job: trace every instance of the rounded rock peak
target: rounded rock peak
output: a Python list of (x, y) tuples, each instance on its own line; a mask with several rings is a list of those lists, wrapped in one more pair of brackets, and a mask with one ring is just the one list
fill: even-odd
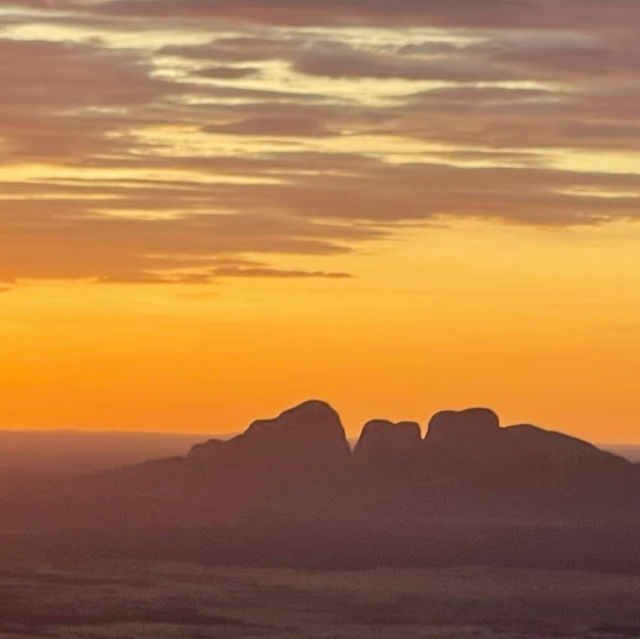
[(421, 436), (419, 424), (405, 421), (396, 423), (386, 420), (376, 419), (366, 423), (354, 450), (355, 457), (368, 456), (372, 454), (383, 454), (387, 455), (412, 453), (421, 446)]
[(328, 403), (318, 400), (309, 400), (282, 412), (278, 416), (270, 419), (262, 419), (254, 421), (247, 430), (245, 434), (250, 435), (265, 432), (273, 433), (287, 431), (323, 431), (330, 430), (343, 432), (342, 426), (339, 415)]
[(310, 399), (282, 412), (279, 417), (294, 415), (311, 415), (337, 417), (337, 412), (325, 401), (314, 399)]
[(206, 460), (218, 456), (223, 451), (226, 444), (225, 440), (215, 439), (209, 439), (207, 441), (193, 445), (186, 456), (191, 459), (201, 459)]
[(291, 447), (315, 452), (330, 451), (339, 455), (349, 455), (349, 448), (339, 415), (328, 403), (317, 400), (310, 400), (284, 411), (274, 418), (254, 421), (244, 433), (235, 439), (244, 445), (274, 448), (278, 448), (283, 451)]
[(491, 435), (500, 430), (499, 419), (495, 412), (487, 408), (471, 408), (459, 411), (448, 410), (436, 413), (430, 420), (426, 438), (431, 441), (456, 439), (473, 440)]
[(406, 439), (420, 439), (420, 427), (418, 423), (406, 421), (395, 423), (388, 420), (378, 419), (374, 419), (366, 423), (363, 428), (361, 438), (366, 437), (390, 437)]

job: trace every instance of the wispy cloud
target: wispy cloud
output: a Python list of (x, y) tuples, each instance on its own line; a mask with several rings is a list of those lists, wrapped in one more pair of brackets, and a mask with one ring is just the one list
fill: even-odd
[(224, 268), (218, 268), (213, 271), (213, 275), (223, 277), (255, 277), (278, 278), (320, 278), (341, 279), (353, 277), (349, 273), (317, 271), (291, 270), (262, 267), (243, 268), (237, 267), (228, 267)]

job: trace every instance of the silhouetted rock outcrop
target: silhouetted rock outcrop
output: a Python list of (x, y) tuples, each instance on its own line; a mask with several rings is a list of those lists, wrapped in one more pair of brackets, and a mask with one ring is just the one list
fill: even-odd
[(594, 465), (600, 470), (606, 469), (631, 468), (630, 464), (622, 458), (611, 453), (604, 451), (589, 443), (562, 433), (547, 430), (527, 424), (506, 427), (500, 430), (501, 438), (496, 452), (506, 456), (519, 464), (527, 462), (534, 465), (539, 464), (544, 464), (558, 468), (566, 468), (577, 464), (582, 465)]
[(436, 413), (429, 422), (428, 429), (425, 439), (428, 444), (442, 450), (460, 451), (462, 449), (472, 449), (477, 445), (482, 445), (486, 439), (495, 435), (500, 429), (498, 416), (492, 411), (485, 408), (471, 408), (460, 411), (447, 410)]
[(419, 459), (422, 448), (421, 434), (419, 425), (414, 422), (400, 422), (395, 424), (386, 420), (372, 420), (365, 424), (359, 439), (354, 449), (354, 461), (361, 466), (369, 466), (377, 470), (384, 466), (413, 462)]
[(310, 492), (321, 492), (332, 486), (344, 476), (351, 459), (351, 453), (338, 413), (325, 402), (311, 400), (285, 411), (275, 418), (254, 421), (243, 433), (225, 441), (214, 439), (193, 447), (181, 464), (178, 474), (188, 483), (205, 484), (210, 494), (220, 491), (220, 486), (225, 486), (225, 496), (241, 501), (248, 499), (257, 500)]
[(489, 409), (475, 408), (462, 411), (445, 411), (437, 414), (431, 419), (425, 441), (424, 461), (439, 480), (439, 491), (433, 498), (447, 504), (449, 512), (517, 516), (570, 517), (585, 515), (595, 509), (612, 513), (629, 512), (640, 505), (640, 475), (632, 465), (623, 459), (576, 438), (530, 425), (519, 425), (500, 428), (497, 416)]
[(351, 454), (338, 413), (323, 401), (308, 401), (273, 418), (254, 421), (245, 432), (227, 441), (214, 439), (192, 448), (187, 457), (151, 462), (101, 476), (101, 480), (156, 495), (169, 494), (174, 498), (205, 499), (220, 512), (239, 511), (251, 504), (289, 510), (313, 507), (313, 500), (322, 496), (356, 509), (361, 507), (391, 509), (423, 515), (430, 513), (461, 516), (470, 509), (487, 514), (547, 513), (551, 515), (588, 510), (597, 502), (599, 508), (621, 511), (640, 503), (640, 473), (637, 466), (576, 438), (527, 425), (500, 427), (497, 415), (487, 408), (442, 411), (434, 415), (422, 440), (418, 423), (374, 420), (366, 424)]
[[(625, 460), (579, 439), (530, 425), (517, 425), (500, 429), (498, 438), (485, 456), (485, 466), (482, 472), (494, 492), (511, 492), (520, 502), (538, 505), (538, 509), (552, 509), (554, 502), (566, 508), (589, 509), (596, 504), (598, 509), (607, 508), (611, 510), (636, 506), (640, 507), (640, 475), (635, 467)], [(506, 476), (509, 486), (504, 487)], [(498, 479), (498, 473), (502, 475), (502, 480)]]
[(183, 462), (183, 474), (201, 483), (204, 474), (212, 491), (219, 490), (218, 485), (228, 486), (227, 504), (252, 502), (257, 503), (278, 500), (283, 504), (295, 498), (299, 508), (301, 502), (331, 491), (344, 480), (351, 458), (350, 450), (338, 413), (326, 403), (312, 400), (285, 411), (275, 418), (259, 420), (252, 423), (245, 432), (227, 441), (211, 440), (193, 448)]
[(334, 470), (347, 464), (350, 459), (350, 451), (340, 419), (336, 411), (324, 402), (312, 400), (285, 411), (276, 418), (254, 421), (244, 433), (227, 441), (213, 440), (194, 447), (187, 457), (187, 462), (232, 465), (240, 465), (253, 470), (267, 468), (278, 473), (296, 470), (308, 474)]
[[(211, 440), (193, 448), (187, 456), (151, 462), (104, 473), (36, 494), (43, 501), (40, 512), (30, 506), (30, 520), (55, 520), (86, 538), (106, 537), (110, 544), (132, 543), (144, 550), (151, 536), (160, 556), (183, 543), (185, 555), (217, 561), (341, 564), (352, 561), (357, 565), (387, 561), (409, 563), (436, 560), (497, 562), (519, 560), (557, 564), (572, 553), (571, 539), (582, 539), (575, 566), (591, 561), (590, 542), (596, 538), (602, 566), (617, 566), (637, 545), (630, 543), (611, 560), (604, 540), (613, 535), (625, 541), (640, 531), (640, 467), (575, 438), (528, 425), (500, 427), (496, 414), (484, 407), (434, 414), (424, 440), (415, 422), (368, 421), (352, 454), (338, 414), (325, 402), (308, 401), (271, 419), (255, 421), (245, 432), (229, 440)], [(594, 519), (606, 522), (606, 531), (592, 530)], [(520, 543), (535, 551), (522, 551)], [(634, 561), (640, 566), (640, 550)]]
[(424, 463), (432, 471), (439, 473), (465, 473), (480, 463), (493, 448), (501, 431), (497, 415), (491, 410), (484, 408), (471, 408), (459, 411), (447, 410), (436, 413), (430, 420), (424, 442)]

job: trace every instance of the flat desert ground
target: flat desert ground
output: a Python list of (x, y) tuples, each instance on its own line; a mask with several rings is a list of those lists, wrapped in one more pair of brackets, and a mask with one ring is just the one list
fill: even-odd
[(76, 639), (105, 638), (150, 639), (211, 637), (217, 639), (273, 638), (292, 639), (401, 639), (406, 638), (499, 639), (574, 637), (597, 639), (640, 636), (640, 576), (468, 566), (414, 569), (382, 569), (342, 572), (317, 572), (283, 569), (220, 568), (178, 563), (97, 562), (80, 566), (16, 565), (3, 568), (0, 574), (0, 635), (3, 639), (33, 637)]

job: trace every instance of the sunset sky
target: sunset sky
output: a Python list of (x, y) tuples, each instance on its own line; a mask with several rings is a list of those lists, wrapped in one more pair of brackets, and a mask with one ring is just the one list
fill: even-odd
[(640, 443), (640, 135), (640, 2), (633, 0), (93, 0), (0, 0), (0, 427), (165, 430), (228, 433), (310, 397), (326, 399), (339, 411), (351, 435), (370, 417), (426, 421), (435, 410), (485, 404), (500, 413), (503, 423), (530, 422), (599, 442)]

